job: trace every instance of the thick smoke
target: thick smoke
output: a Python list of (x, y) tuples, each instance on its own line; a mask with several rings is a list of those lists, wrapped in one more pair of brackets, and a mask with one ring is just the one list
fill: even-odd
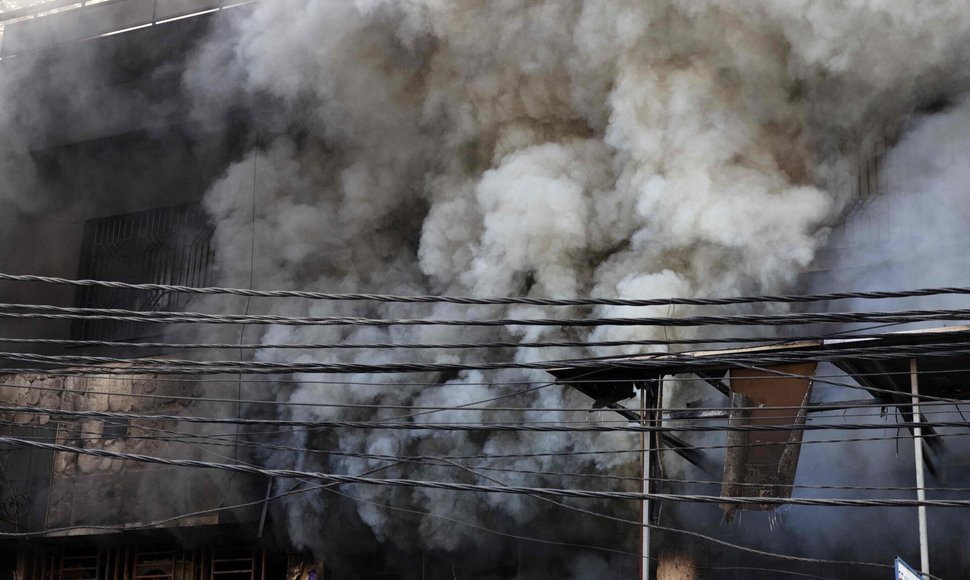
[[(970, 221), (970, 165), (966, 162), (970, 153), (970, 98), (962, 96), (934, 100), (932, 110), (907, 117), (900, 141), (879, 160), (877, 196), (863, 201), (834, 231), (809, 280), (813, 291), (960, 286), (968, 286), (965, 263), (968, 241), (967, 226)], [(839, 445), (839, 481), (853, 485), (872, 486), (914, 486), (912, 440), (905, 438), (899, 441), (885, 440)], [(962, 534), (966, 522), (951, 510), (929, 510), (931, 565), (939, 574), (962, 575), (964, 564), (954, 561), (954, 555), (966, 551)], [(878, 553), (887, 561), (894, 552), (916, 562), (918, 558), (912, 535), (915, 514), (910, 510), (887, 510), (885, 524), (868, 534), (868, 560)], [(966, 448), (949, 436), (939, 451), (932, 453), (941, 473), (927, 476), (927, 486), (960, 489), (968, 484)], [(965, 296), (931, 296), (887, 301), (844, 301), (827, 306), (833, 310), (966, 308)], [(799, 483), (832, 483), (832, 455), (823, 444), (804, 447), (799, 466)], [(841, 536), (832, 534), (824, 515), (800, 511), (791, 530), (806, 540), (824, 541), (833, 553), (838, 553)], [(966, 415), (951, 407), (931, 406), (923, 410), (932, 421), (964, 421)], [(859, 392), (824, 385), (819, 398), (830, 400), (854, 398)], [(842, 528), (865, 529), (865, 514), (850, 510), (841, 517)], [(919, 324), (895, 325), (882, 331), (896, 331), (964, 324), (933, 321)], [(890, 410), (886, 417), (867, 419), (891, 426), (898, 417)], [(880, 497), (880, 492), (845, 492), (856, 497)], [(831, 436), (807, 433), (807, 442)], [(929, 492), (929, 497), (949, 497), (953, 494)], [(807, 491), (805, 495), (824, 496), (825, 491)], [(940, 430), (952, 437), (959, 430)]]
[[(149, 28), (86, 42), (74, 42), (18, 53), (8, 45), (0, 64), (0, 268), (7, 273), (48, 275), (72, 278), (78, 275), (85, 220), (195, 201), (239, 152), (208, 135), (187, 137), (179, 125), (188, 108), (179, 88), (181, 67), (178, 61), (204, 28), (186, 20), (166, 27)], [(5, 284), (0, 289), (0, 302), (46, 304), (73, 306), (74, 289)], [(5, 321), (4, 329), (22, 337), (66, 338), (69, 322)], [(69, 35), (72, 20), (43, 15), (51, 39)]]
[[(814, 282), (817, 287), (838, 287), (867, 290), (878, 287), (943, 286), (966, 284), (965, 270), (959, 265), (965, 257), (967, 225), (970, 221), (970, 199), (967, 195), (970, 169), (966, 161), (970, 148), (970, 98), (960, 97), (939, 112), (913, 117), (906, 133), (881, 162), (880, 194), (851, 215), (844, 225), (833, 232), (831, 245), (841, 251), (832, 253), (828, 265), (832, 271)], [(925, 297), (897, 301), (894, 306), (912, 308), (960, 307), (958, 298)], [(862, 256), (876, 249), (885, 259), (862, 261)]]
[[(914, 106), (964, 80), (970, 8), (960, 0), (923, 4), (856, 0), (852, 2), (571, 0), (511, 2), (491, 0), (278, 0), (262, 3), (217, 31), (197, 56), (184, 79), (201, 120), (244, 111), (257, 119), (259, 147), (233, 165), (205, 197), (215, 224), (219, 263), (225, 284), (346, 291), (478, 295), (649, 297), (726, 295), (789, 290), (855, 196), (850, 184), (859, 152)], [(454, 519), (497, 526), (556, 521), (561, 514), (528, 498), (461, 495), (430, 491), (359, 488), (352, 493), (362, 500), (429, 512), (418, 524), (368, 502), (348, 506), (324, 495), (291, 500), (286, 506), (289, 535), (296, 544), (322, 550), (339, 546), (348, 528), (401, 548), (449, 552), (469, 546), (471, 533)], [(398, 405), (456, 405), (512, 393), (506, 382), (549, 380), (543, 373), (506, 373), (445, 376), (349, 376), (340, 385), (279, 385), (278, 397), (290, 401)], [(339, 432), (293, 436), (292, 443), (357, 452), (414, 455), (468, 455), (634, 447), (637, 438), (620, 436), (399, 434)], [(266, 342), (469, 342), (500, 338), (597, 340), (659, 337), (654, 329), (633, 328), (568, 331), (554, 328), (472, 329), (270, 329), (259, 338)], [(627, 309), (459, 308), (450, 306), (254, 305), (252, 310), (401, 317), (512, 317), (631, 314)], [(303, 359), (365, 362), (482, 360), (482, 351), (306, 352)], [(526, 458), (511, 464), (519, 470), (636, 472), (626, 455), (608, 454), (585, 460)], [(420, 414), (415, 421), (584, 419), (582, 414), (475, 412)], [(539, 408), (589, 404), (555, 387), (495, 403)], [(398, 464), (381, 471), (386, 476), (477, 479), (461, 470)], [(296, 466), (359, 473), (382, 464), (348, 459), (323, 460), (308, 454)], [(514, 349), (487, 357), (521, 360), (590, 354), (582, 349), (543, 351)], [(409, 412), (352, 413), (293, 407), (296, 417), (396, 417)], [(496, 476), (507, 483), (576, 485), (576, 481), (504, 473)], [(398, 380), (442, 384), (424, 389), (396, 386)], [(561, 540), (579, 533), (548, 524)], [(638, 315), (685, 313), (639, 309)], [(260, 358), (282, 357), (267, 349)]]

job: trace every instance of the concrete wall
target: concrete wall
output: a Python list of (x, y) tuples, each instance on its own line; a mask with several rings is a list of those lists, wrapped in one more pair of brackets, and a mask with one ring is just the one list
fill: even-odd
[[(143, 524), (177, 515), (258, 500), (265, 489), (245, 477), (217, 471), (185, 469), (63, 452), (54, 453), (33, 449), (19, 449), (0, 455), (0, 464), (7, 479), (0, 479), (0, 498), (24, 501), (31, 520), (20, 525), (30, 530), (105, 524)], [(0, 375), (0, 399), (3, 405), (28, 406), (71, 411), (99, 411), (141, 414), (220, 416), (236, 414), (235, 404), (198, 401), (201, 396), (233, 399), (239, 385), (233, 381), (203, 384), (190, 380), (170, 381), (147, 375), (123, 375), (111, 377), (55, 377), (35, 375)], [(5, 427), (0, 428), (6, 435), (29, 435), (68, 446), (154, 456), (231, 463), (234, 459), (233, 439), (212, 439), (212, 435), (233, 433), (233, 426), (195, 424), (178, 421), (114, 420), (82, 419), (48, 414), (0, 412)], [(166, 524), (173, 527), (258, 519), (259, 509), (250, 507), (233, 512), (203, 515)]]

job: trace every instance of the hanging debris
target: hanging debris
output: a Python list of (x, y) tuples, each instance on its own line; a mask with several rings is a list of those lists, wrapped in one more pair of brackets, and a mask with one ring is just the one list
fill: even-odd
[[(790, 497), (794, 481), (803, 433), (800, 429), (781, 430), (729, 431), (722, 483), (722, 497), (778, 498)], [(729, 417), (729, 426), (787, 426), (804, 424), (811, 392), (812, 379), (818, 363), (811, 362), (772, 367), (760, 370), (734, 368), (730, 370), (731, 406)], [(735, 509), (772, 510), (776, 504), (721, 504), (728, 517), (732, 519)]]

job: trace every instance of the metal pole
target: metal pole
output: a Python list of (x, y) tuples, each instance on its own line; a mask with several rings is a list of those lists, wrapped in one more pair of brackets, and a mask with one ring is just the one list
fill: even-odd
[[(650, 507), (649, 500), (645, 499), (641, 501), (641, 541), (640, 580), (650, 580), (650, 536), (648, 527), (650, 514)], [(650, 465), (649, 438), (645, 432), (641, 432), (640, 437), (641, 459), (641, 492), (647, 495), (650, 491)], [(649, 382), (641, 388), (640, 407), (641, 426), (647, 425), (647, 393)]]
[(271, 477), (268, 482), (265, 496), (263, 502), (257, 533), (257, 538), (262, 538), (264, 530), (268, 509), (268, 503), (270, 499), (274, 480)]
[[(925, 491), (924, 468), (922, 441), (922, 430), (920, 426), (921, 418), (919, 402), (919, 395), (917, 362), (914, 357), (910, 362), (910, 371), (912, 402), (913, 421), (915, 425), (913, 430), (917, 493), (918, 502), (925, 502)], [(924, 579), (928, 579), (929, 569), (929, 562), (928, 539), (926, 506), (921, 504), (918, 508), (921, 569)]]

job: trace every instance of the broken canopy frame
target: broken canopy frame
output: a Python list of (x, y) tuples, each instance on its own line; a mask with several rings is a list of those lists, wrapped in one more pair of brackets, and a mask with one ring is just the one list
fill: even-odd
[[(804, 422), (806, 414), (875, 403), (898, 408), (904, 421), (911, 424), (913, 418), (909, 372), (911, 361), (915, 361), (919, 369), (921, 393), (925, 396), (970, 400), (970, 356), (958, 353), (950, 356), (938, 349), (930, 355), (908, 353), (878, 360), (842, 353), (829, 361), (871, 394), (872, 399), (821, 403), (810, 403), (809, 377), (814, 373), (816, 362), (799, 361), (799, 356), (811, 355), (814, 360), (823, 359), (826, 353), (837, 354), (848, 349), (930, 345), (945, 347), (947, 343), (966, 341), (970, 338), (970, 326), (955, 326), (881, 334), (875, 337), (782, 342), (750, 347), (677, 353), (672, 355), (656, 354), (598, 359), (601, 366), (574, 368), (566, 367), (550, 371), (558, 383), (572, 387), (593, 399), (593, 408), (611, 409), (630, 421), (640, 422), (641, 418), (637, 411), (623, 407), (619, 402), (634, 396), (636, 389), (646, 389), (648, 396), (657, 393), (656, 385), (666, 376), (693, 374), (725, 396), (750, 395), (737, 388), (739, 377), (751, 378), (752, 367), (732, 360), (732, 356), (741, 360), (747, 356), (770, 355), (786, 359), (768, 367), (760, 366), (765, 376), (758, 378), (767, 393), (774, 390), (789, 391), (777, 402), (774, 396), (755, 398), (761, 406), (805, 406), (796, 416), (783, 420), (790, 424)], [(668, 433), (662, 433), (661, 442), (672, 451), (713, 476), (723, 471), (710, 456)], [(938, 481), (945, 483), (945, 474), (938, 463), (943, 449), (942, 439), (933, 427), (924, 424), (922, 431), (925, 466)], [(785, 488), (789, 472), (793, 481), (801, 435), (781, 447), (776, 480), (762, 482), (778, 491)], [(746, 482), (734, 474), (739, 468), (736, 457), (751, 453), (750, 449), (734, 455), (726, 453), (725, 482), (734, 491), (744, 487), (763, 494), (768, 487), (735, 485)], [(729, 418), (736, 423), (744, 418), (728, 407), (720, 411), (683, 411), (661, 414), (667, 420), (707, 417)], [(669, 365), (663, 364), (644, 369), (621, 368), (611, 363), (649, 359), (655, 362), (669, 361)], [(801, 376), (806, 390), (778, 388)], [(724, 364), (706, 364), (702, 370), (690, 362), (725, 358)], [(812, 369), (793, 370), (790, 364), (808, 364)], [(735, 401), (732, 407), (751, 407)], [(786, 401), (789, 396), (799, 397), (796, 402)], [(652, 409), (657, 406), (654, 400), (647, 403)], [(744, 493), (725, 494), (738, 497)]]

